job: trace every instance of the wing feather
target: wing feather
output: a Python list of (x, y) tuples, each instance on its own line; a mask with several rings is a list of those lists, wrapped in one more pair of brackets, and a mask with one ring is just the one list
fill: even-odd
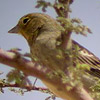
[[(73, 47), (77, 46), (78, 46), (79, 50), (78, 48), (78, 56), (77, 57), (80, 64), (88, 64), (86, 65), (90, 66), (90, 70), (87, 70), (88, 73), (95, 76), (100, 78), (100, 59), (97, 57), (92, 53), (88, 50), (75, 41), (73, 39), (72, 43), (73, 41)], [(74, 49), (75, 48), (73, 48), (73, 49)]]

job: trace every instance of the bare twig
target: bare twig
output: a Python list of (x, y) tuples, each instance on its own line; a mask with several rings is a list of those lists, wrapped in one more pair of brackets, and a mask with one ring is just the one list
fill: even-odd
[[(8, 89), (8, 87), (17, 88), (27, 89), (29, 91), (33, 90), (40, 91), (44, 93), (51, 93), (49, 90), (49, 89), (41, 87), (37, 87), (35, 86), (31, 87), (28, 85), (23, 86), (25, 87), (20, 87), (20, 85), (18, 84), (4, 84), (0, 87), (5, 88), (7, 87)], [(30, 88), (31, 88), (31, 89), (30, 90)]]

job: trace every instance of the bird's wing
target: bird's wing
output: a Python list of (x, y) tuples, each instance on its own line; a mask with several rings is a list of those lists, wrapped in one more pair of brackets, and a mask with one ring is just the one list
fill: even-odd
[(100, 78), (100, 59), (97, 57), (92, 53), (88, 50), (75, 41), (73, 39), (72, 43), (73, 41), (74, 46), (78, 46), (79, 50), (78, 48), (78, 56), (77, 56), (79, 63), (84, 64), (86, 64), (90, 66), (90, 70), (88, 72), (93, 75)]

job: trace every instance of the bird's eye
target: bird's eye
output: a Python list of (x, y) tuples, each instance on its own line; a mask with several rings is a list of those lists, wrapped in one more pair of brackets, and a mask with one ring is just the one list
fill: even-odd
[(26, 24), (30, 19), (27, 17), (23, 19), (23, 23)]

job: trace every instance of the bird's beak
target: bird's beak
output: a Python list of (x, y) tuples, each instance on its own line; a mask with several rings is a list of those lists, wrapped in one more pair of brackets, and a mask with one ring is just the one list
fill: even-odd
[(14, 33), (18, 34), (19, 32), (19, 28), (17, 24), (16, 26), (9, 30), (8, 33)]

